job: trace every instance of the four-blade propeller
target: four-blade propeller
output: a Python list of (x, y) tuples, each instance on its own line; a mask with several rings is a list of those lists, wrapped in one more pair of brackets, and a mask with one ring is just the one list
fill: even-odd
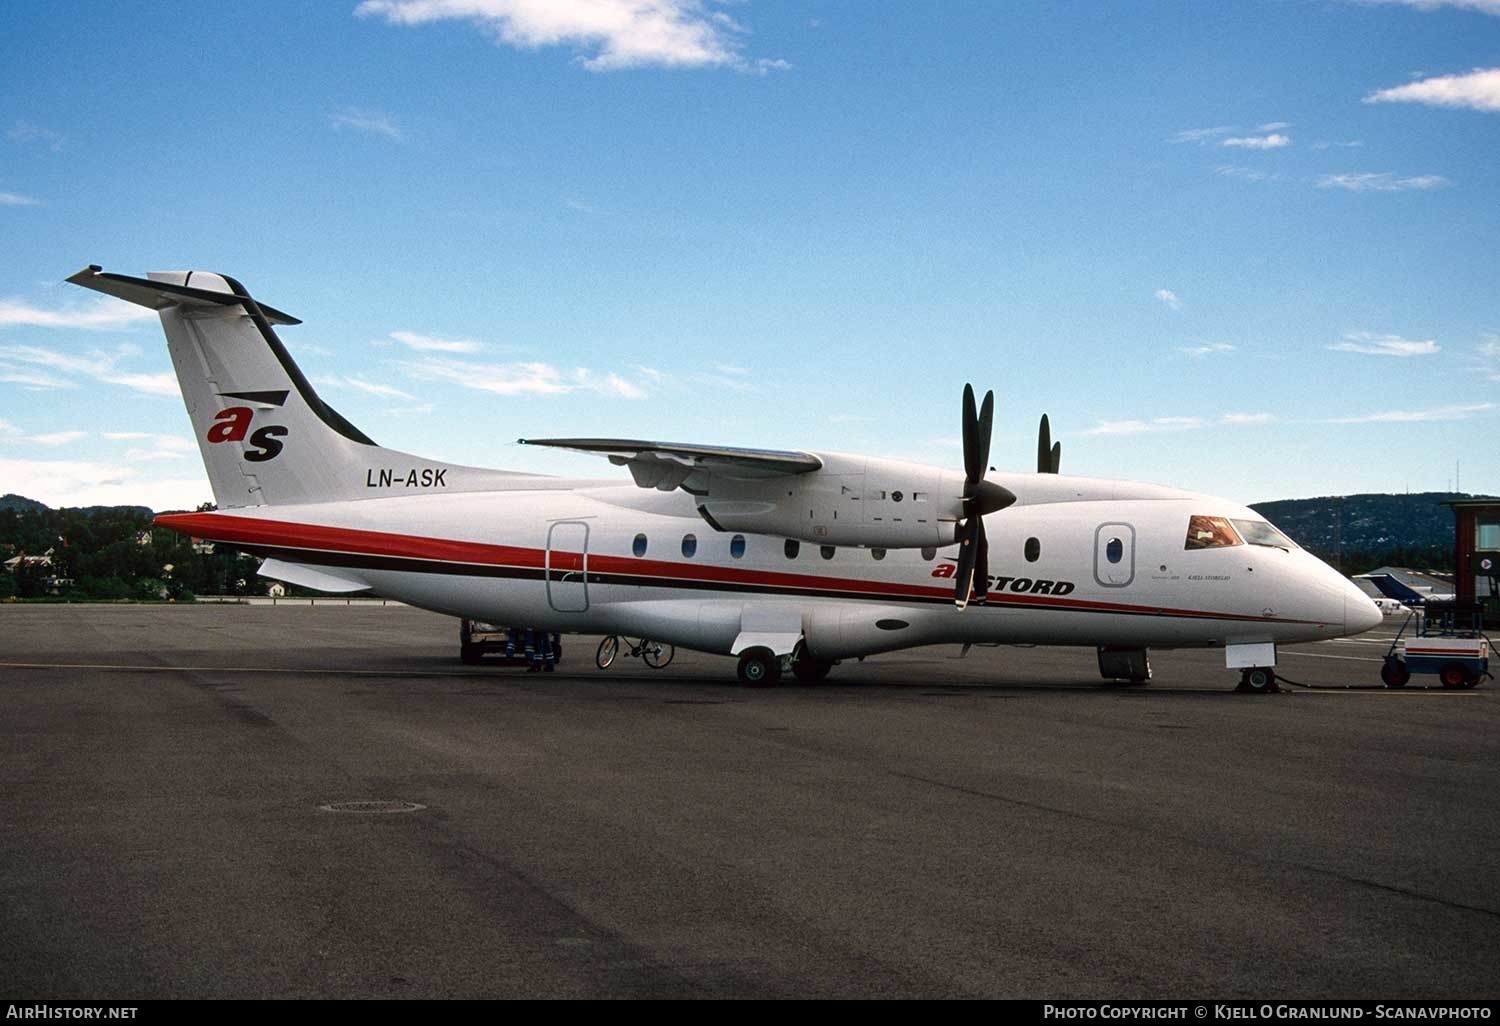
[(988, 547), (983, 520), (983, 515), (1003, 509), (1016, 501), (1016, 496), (1007, 489), (984, 479), (990, 451), (994, 404), (993, 391), (987, 392), (981, 408), (977, 412), (973, 387), (967, 383), (964, 388), (962, 433), (965, 476), (961, 519), (956, 530), (960, 545), (955, 584), (955, 604), (960, 611), (967, 607), (972, 590), (974, 601), (981, 603), (986, 599), (988, 588)]

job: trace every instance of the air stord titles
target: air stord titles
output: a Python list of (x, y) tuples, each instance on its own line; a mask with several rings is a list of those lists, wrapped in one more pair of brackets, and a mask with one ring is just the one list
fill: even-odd
[[(989, 591), (994, 592), (1006, 590), (1014, 593), (1059, 596), (1064, 596), (1073, 592), (1076, 586), (1074, 582), (1001, 575), (989, 575)], [(956, 574), (956, 563), (950, 561), (939, 562), (930, 575), (935, 578), (952, 579)]]

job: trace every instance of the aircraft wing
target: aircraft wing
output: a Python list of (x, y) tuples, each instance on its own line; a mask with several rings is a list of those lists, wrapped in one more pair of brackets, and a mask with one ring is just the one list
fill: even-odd
[[(617, 466), (627, 466), (639, 487), (670, 491), (682, 485), (691, 491), (712, 475), (742, 480), (762, 480), (775, 477), (810, 473), (822, 469), (823, 461), (812, 453), (621, 439), (578, 439), (518, 439), (519, 443), (569, 449), (604, 456)], [(698, 482), (689, 481), (695, 474), (700, 476)]]

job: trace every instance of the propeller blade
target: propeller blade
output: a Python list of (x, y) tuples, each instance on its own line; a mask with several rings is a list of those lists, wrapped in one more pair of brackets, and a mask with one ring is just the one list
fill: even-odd
[(987, 600), (989, 582), (988, 567), (988, 549), (987, 536), (982, 519), (976, 518), (978, 526), (977, 537), (977, 550), (974, 568), (974, 603), (982, 604)]
[(1061, 442), (1054, 443), (1051, 451), (1050, 472), (1056, 474), (1060, 472)]
[(975, 458), (978, 454), (978, 437), (979, 425), (974, 393), (971, 385), (966, 382), (963, 393), (962, 422), (962, 438), (964, 463), (966, 478), (966, 491), (983, 478), (986, 465)]
[(1049, 418), (1043, 413), (1040, 423), (1038, 439), (1037, 468), (1038, 473), (1052, 473), (1051, 465), (1052, 447)]
[(978, 434), (977, 473), (971, 479), (976, 482), (982, 480), (989, 463), (989, 456), (991, 447), (994, 406), (994, 391), (987, 391), (981, 406), (977, 428)]
[(961, 611), (967, 606), (973, 581), (976, 559), (979, 549), (976, 528), (982, 531), (982, 520), (975, 515), (960, 527), (961, 537), (955, 581), (955, 605)]

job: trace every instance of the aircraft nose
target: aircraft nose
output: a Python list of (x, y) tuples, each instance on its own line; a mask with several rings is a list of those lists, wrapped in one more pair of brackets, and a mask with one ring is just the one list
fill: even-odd
[(1371, 629), (1383, 622), (1383, 615), (1375, 603), (1352, 583), (1347, 583), (1345, 593), (1345, 629), (1347, 634), (1357, 634)]

